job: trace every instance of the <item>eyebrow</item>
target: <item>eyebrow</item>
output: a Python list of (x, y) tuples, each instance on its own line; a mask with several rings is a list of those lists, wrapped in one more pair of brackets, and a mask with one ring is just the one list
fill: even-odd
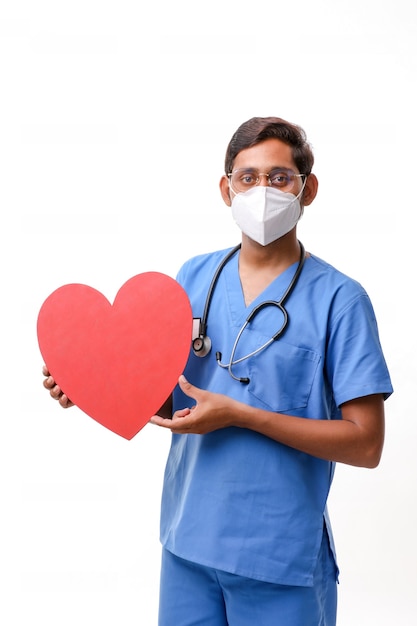
[[(247, 167), (241, 167), (233, 169), (232, 172), (239, 171), (251, 171), (255, 170), (260, 172), (260, 168), (256, 167), (249, 166)], [(270, 166), (268, 174), (269, 173), (276, 169), (280, 170), (284, 170), (289, 171), (289, 170), (293, 171), (293, 168), (292, 168), (285, 166), (275, 165), (271, 167)]]

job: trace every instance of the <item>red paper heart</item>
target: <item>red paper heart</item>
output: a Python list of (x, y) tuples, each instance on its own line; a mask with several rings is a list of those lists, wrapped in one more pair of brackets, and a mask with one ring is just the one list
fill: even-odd
[(192, 319), (191, 307), (185, 291), (175, 280), (161, 273), (149, 272), (132, 277), (119, 289), (113, 305), (98, 291), (83, 284), (71, 284), (58, 288), (44, 302), (38, 315), (37, 328), (39, 347), (46, 365), (59, 386), (78, 407), (102, 425), (127, 439), (137, 434), (168, 398), (185, 366), (190, 351)]

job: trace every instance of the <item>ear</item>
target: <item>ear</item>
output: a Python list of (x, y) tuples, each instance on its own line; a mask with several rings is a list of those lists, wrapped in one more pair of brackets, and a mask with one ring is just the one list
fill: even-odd
[(318, 190), (318, 179), (314, 174), (310, 174), (307, 178), (305, 186), (302, 197), (302, 202), (303, 206), (307, 206), (311, 204), (315, 198), (317, 194)]
[(219, 183), (221, 195), (226, 205), (230, 207), (231, 205), (231, 195), (228, 176), (224, 175), (223, 175)]

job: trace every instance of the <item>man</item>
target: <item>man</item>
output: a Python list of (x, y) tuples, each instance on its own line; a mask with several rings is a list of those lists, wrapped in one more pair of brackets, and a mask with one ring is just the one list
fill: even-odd
[[(179, 272), (178, 279), (187, 292), (197, 321), (193, 333), (193, 347), (184, 373), (173, 394), (152, 422), (171, 431), (173, 435), (165, 475), (161, 515), (162, 560), (159, 625), (164, 626), (333, 626), (336, 622), (336, 588), (338, 571), (326, 503), (336, 462), (371, 468), (379, 464), (384, 438), (384, 401), (393, 391), (378, 337), (376, 321), (369, 298), (361, 286), (314, 255), (305, 252), (295, 233), (301, 213), (316, 197), (318, 182), (312, 171), (314, 158), (302, 128), (278, 118), (253, 118), (240, 126), (227, 147), (224, 176), (220, 179), (221, 194), (242, 232), (241, 248), (202, 255), (188, 261)], [(64, 407), (71, 403), (48, 376), (44, 384)]]

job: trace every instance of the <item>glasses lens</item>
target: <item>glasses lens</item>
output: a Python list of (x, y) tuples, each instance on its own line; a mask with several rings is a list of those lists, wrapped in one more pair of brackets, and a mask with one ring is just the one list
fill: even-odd
[(248, 190), (256, 185), (258, 181), (258, 171), (254, 169), (237, 169), (232, 172), (231, 176), (231, 182), (233, 189), (237, 192), (243, 192)]
[(293, 188), (295, 179), (295, 174), (292, 170), (280, 168), (276, 168), (269, 173), (269, 178), (271, 186), (282, 190), (289, 191)]

